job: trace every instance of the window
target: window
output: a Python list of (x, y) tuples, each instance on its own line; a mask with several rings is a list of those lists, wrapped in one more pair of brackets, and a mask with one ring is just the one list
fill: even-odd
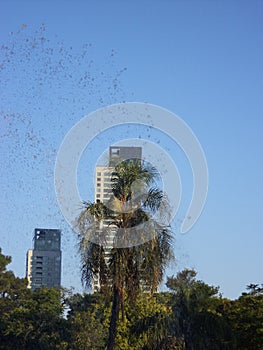
[(120, 152), (120, 149), (118, 148), (111, 148), (111, 157), (118, 157)]
[(104, 186), (106, 188), (112, 188), (112, 184), (110, 183), (105, 183)]

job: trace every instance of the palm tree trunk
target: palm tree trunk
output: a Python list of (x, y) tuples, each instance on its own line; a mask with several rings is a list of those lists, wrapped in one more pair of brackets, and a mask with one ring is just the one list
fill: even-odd
[(122, 322), (124, 322), (125, 315), (124, 304), (125, 293), (124, 290), (124, 283), (122, 280), (121, 293), (121, 308)]
[(117, 332), (117, 324), (119, 315), (120, 297), (119, 289), (115, 286), (113, 288), (113, 300), (111, 314), (110, 325), (109, 330), (109, 334), (107, 346), (107, 350), (114, 350), (115, 341)]

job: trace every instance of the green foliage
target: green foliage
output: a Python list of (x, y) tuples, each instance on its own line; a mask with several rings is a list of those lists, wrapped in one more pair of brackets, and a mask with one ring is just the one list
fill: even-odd
[[(187, 269), (178, 273), (176, 277), (168, 278), (167, 285), (172, 292), (160, 293), (139, 293), (135, 300), (129, 302), (129, 293), (124, 293), (125, 302), (122, 322), (118, 322), (114, 349), (131, 350), (201, 350), (205, 349), (226, 350), (261, 350), (263, 342), (263, 289), (255, 284), (248, 285), (248, 291), (244, 293), (236, 300), (223, 299), (218, 293), (218, 287), (209, 286), (202, 281), (196, 280), (196, 271)], [(0, 349), (7, 350), (106, 350), (108, 339), (108, 331), (111, 319), (112, 305), (112, 291), (108, 294), (98, 293), (91, 295), (72, 294), (67, 291), (49, 288), (43, 288), (33, 292), (27, 288), (26, 280), (15, 277), (12, 271), (7, 271), (7, 266), (11, 262), (11, 258), (2, 254), (0, 248)], [(69, 313), (65, 317), (65, 307)]]
[(258, 350), (262, 349), (263, 339), (263, 293), (262, 288), (257, 290), (253, 290), (249, 293), (243, 293), (243, 295), (236, 300), (232, 301), (225, 302), (222, 306), (222, 311), (221, 311), (230, 325), (233, 333), (233, 346), (235, 346), (235, 349), (250, 350)]
[(172, 310), (169, 306), (169, 298), (168, 294), (157, 294), (152, 295), (145, 293), (140, 296), (133, 308), (129, 308), (127, 312), (127, 317), (129, 321), (129, 348), (134, 349), (156, 349), (158, 344), (162, 343), (164, 338), (168, 337), (168, 321), (172, 314)]
[(185, 269), (174, 277), (168, 278), (167, 285), (172, 291), (172, 302), (173, 316), (171, 320), (172, 330), (172, 335), (182, 340), (186, 349), (223, 349), (227, 341), (224, 336), (228, 334), (228, 328), (222, 316), (217, 309), (221, 302), (221, 298), (217, 296), (219, 288), (208, 285), (201, 281), (196, 280), (196, 271)]
[(13, 304), (8, 313), (3, 314), (1, 321), (1, 324), (5, 326), (2, 330), (3, 340), (1, 345), (3, 349), (8, 349), (9, 344), (12, 346), (9, 348), (34, 349), (56, 349), (61, 337), (65, 331), (65, 325), (66, 321), (62, 316), (62, 312), (63, 308), (61, 302), (61, 294), (59, 290), (43, 288), (34, 292), (28, 291), (26, 297), (20, 297), (19, 302), (15, 305)]
[[(87, 349), (104, 350), (107, 343), (107, 333), (109, 325), (111, 310), (111, 301), (99, 292), (98, 294), (81, 296), (77, 295), (72, 296), (69, 301), (70, 309), (68, 320), (70, 325), (71, 341), (70, 339), (71, 349)], [(115, 345), (115, 349), (130, 350), (137, 350), (142, 349), (150, 344), (154, 344), (158, 339), (159, 333), (157, 329), (160, 325), (153, 321), (150, 328), (144, 321), (150, 319), (155, 320), (167, 316), (172, 313), (163, 302), (164, 298), (157, 294), (152, 295), (148, 293), (144, 293), (139, 296), (133, 305), (127, 303), (125, 307), (125, 316), (122, 322), (118, 323)], [(137, 328), (141, 327), (140, 332)]]
[(102, 294), (97, 293), (93, 295), (74, 295), (68, 299), (68, 303), (70, 310), (68, 317), (68, 324), (70, 331), (70, 350), (84, 350), (89, 349), (100, 350), (104, 350), (106, 343), (108, 326), (109, 326), (110, 305)]
[(26, 279), (21, 279), (14, 276), (13, 272), (6, 270), (6, 266), (11, 262), (11, 258), (2, 255), (0, 250), (0, 264), (1, 268), (0, 277), (0, 333), (1, 337), (0, 342), (0, 349), (10, 350), (13, 349), (38, 349), (42, 350), (49, 349), (59, 349), (58, 345), (65, 330), (64, 325), (66, 321), (62, 316), (63, 310), (61, 299), (61, 290), (44, 288), (32, 293), (27, 287), (27, 283)]

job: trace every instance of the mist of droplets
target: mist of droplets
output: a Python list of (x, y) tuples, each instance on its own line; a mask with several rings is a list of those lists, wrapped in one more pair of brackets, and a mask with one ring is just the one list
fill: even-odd
[[(68, 276), (76, 273), (70, 262), (75, 259), (76, 251), (72, 246), (76, 243), (73, 235), (60, 213), (56, 201), (53, 183), (54, 164), (59, 146), (68, 130), (82, 117), (93, 110), (110, 104), (124, 101), (124, 94), (121, 80), (126, 68), (118, 68), (116, 52), (112, 50), (101, 57), (96, 54), (96, 48), (90, 43), (77, 47), (70, 46), (57, 36), (50, 33), (43, 23), (37, 29), (29, 28), (26, 24), (22, 24), (19, 30), (9, 33), (7, 39), (0, 46), (0, 82), (1, 86), (0, 109), (0, 143), (2, 165), (0, 170), (1, 180), (2, 207), (1, 218), (2, 225), (1, 242), (9, 250), (12, 255), (20, 254), (19, 259), (26, 254), (26, 249), (30, 248), (34, 227), (51, 226), (62, 229), (63, 233), (64, 271)], [(16, 246), (20, 253), (15, 252)]]

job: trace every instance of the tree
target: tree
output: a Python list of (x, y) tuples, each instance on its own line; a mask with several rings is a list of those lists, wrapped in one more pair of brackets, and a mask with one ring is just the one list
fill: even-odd
[(228, 349), (228, 342), (229, 328), (218, 308), (223, 300), (217, 296), (219, 288), (208, 285), (202, 281), (196, 280), (196, 270), (186, 269), (176, 275), (178, 276), (168, 278), (167, 283), (167, 287), (171, 289), (173, 293), (172, 305), (173, 315), (171, 326), (172, 335), (182, 340), (186, 350), (217, 349)]
[(19, 349), (24, 350), (28, 349), (37, 350), (45, 350), (66, 349), (67, 344), (66, 321), (63, 317), (62, 293), (59, 289), (47, 288), (43, 288), (33, 292), (27, 288), (27, 280), (15, 277), (12, 271), (8, 271), (6, 267), (11, 261), (11, 257), (2, 255), (0, 247), (0, 349), (8, 350)]
[(87, 294), (83, 296), (78, 294), (72, 296), (68, 299), (68, 303), (70, 310), (68, 316), (68, 324), (70, 331), (70, 350), (84, 350), (88, 349), (99, 350), (104, 350), (106, 345), (110, 311), (110, 306), (103, 294), (97, 293), (92, 295)]
[(129, 339), (137, 339), (137, 343), (140, 345), (138, 349), (148, 350), (163, 349), (165, 345), (169, 342), (169, 349), (174, 349), (171, 345), (171, 341), (169, 329), (172, 312), (170, 305), (170, 301), (171, 297), (170, 293), (156, 293), (153, 295), (146, 295), (148, 294), (141, 295), (135, 305), (130, 312), (132, 314)]
[[(27, 287), (27, 283), (26, 279), (22, 279), (15, 277), (14, 273), (7, 269), (7, 265), (11, 263), (12, 260), (10, 256), (6, 256), (2, 254), (2, 251), (0, 247), (0, 333), (1, 337), (0, 342), (0, 349), (13, 349), (19, 347), (19, 343), (17, 337), (12, 335), (12, 330), (15, 326), (16, 321), (14, 316), (14, 312), (22, 307), (24, 301), (28, 297), (29, 293)], [(18, 330), (18, 327), (15, 329)]]
[(10, 256), (6, 256), (2, 254), (2, 250), (0, 247), (0, 297), (6, 299), (1, 299), (2, 301), (7, 299), (13, 301), (17, 299), (18, 295), (18, 294), (23, 293), (26, 291), (27, 281), (25, 278), (17, 278), (12, 271), (6, 269), (7, 265), (11, 263), (12, 259)]
[[(115, 168), (112, 174), (112, 189), (113, 197), (111, 202), (107, 206), (102, 203), (85, 203), (85, 208), (78, 221), (78, 225), (80, 233), (80, 250), (82, 261), (82, 274), (83, 280), (87, 285), (91, 284), (93, 274), (99, 274), (102, 290), (112, 292), (112, 303), (107, 350), (113, 350), (115, 341), (120, 310), (122, 311), (122, 320), (124, 320), (124, 312), (125, 292), (129, 301), (132, 305), (141, 291), (141, 286), (145, 286), (151, 292), (156, 291), (163, 277), (166, 266), (173, 257), (171, 246), (172, 237), (168, 226), (153, 218), (154, 213), (160, 212), (164, 215), (168, 212), (164, 194), (158, 188), (151, 186), (157, 174), (154, 168), (148, 167), (140, 162), (132, 160), (119, 163)], [(104, 235), (99, 228), (101, 222), (108, 219), (116, 229), (114, 243), (115, 247), (111, 249), (109, 265), (104, 262), (104, 248), (106, 244), (107, 231)], [(134, 245), (128, 245), (133, 239), (135, 234), (140, 244)], [(94, 242), (95, 235), (100, 235), (98, 239), (100, 244), (96, 244), (90, 241), (91, 234)]]
[(250, 284), (247, 289), (250, 291), (248, 293), (244, 293), (236, 300), (232, 300), (227, 302), (222, 305), (222, 313), (231, 327), (233, 339), (232, 344), (232, 349), (253, 350), (258, 350), (262, 349), (263, 339), (263, 288), (256, 284)]

